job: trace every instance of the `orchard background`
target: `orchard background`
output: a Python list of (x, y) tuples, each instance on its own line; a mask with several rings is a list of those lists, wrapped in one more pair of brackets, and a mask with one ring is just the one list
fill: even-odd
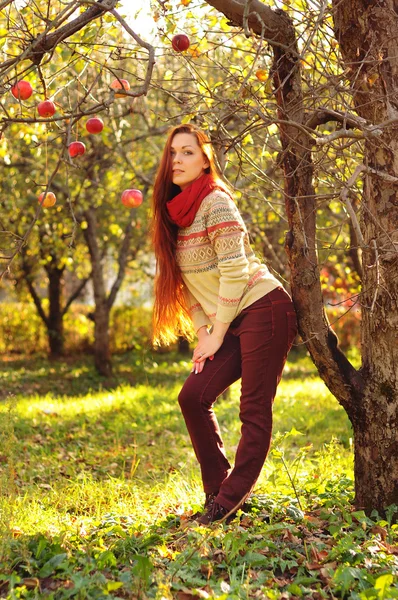
[[(151, 348), (150, 314), (152, 282), (156, 270), (149, 235), (151, 188), (167, 130), (179, 122), (193, 122), (209, 131), (222, 171), (235, 189), (235, 198), (248, 227), (254, 247), (291, 292), (297, 310), (300, 332), (292, 355), (305, 363), (304, 373), (310, 373), (307, 353), (333, 397), (347, 429), (344, 444), (353, 455), (354, 507), (369, 519), (376, 509), (391, 527), (398, 502), (398, 345), (398, 259), (398, 135), (398, 26), (398, 12), (395, 0), (270, 0), (152, 1), (146, 17), (114, 0), (88, 2), (59, 0), (0, 0), (0, 135), (0, 269), (1, 281), (0, 350), (3, 356), (5, 412), (29, 392), (29, 381), (42, 393), (68, 394), (67, 366), (83, 363), (82, 387), (132, 385), (140, 379), (134, 368), (145, 370), (147, 389), (159, 384), (151, 365), (164, 356), (165, 364), (180, 364), (171, 350)], [(393, 580), (364, 580), (354, 571), (344, 571), (338, 593), (345, 598), (353, 580), (364, 597), (390, 597)], [(145, 593), (151, 581), (144, 562), (134, 563)], [(36, 387), (36, 364), (48, 372), (48, 385)], [(0, 457), (10, 468), (4, 489), (7, 497), (13, 467), (5, 449)], [(300, 597), (299, 591), (286, 591), (290, 581), (274, 588)], [(12, 438), (12, 426), (6, 427), (3, 440)], [(130, 376), (124, 361), (133, 356)], [(190, 352), (182, 339), (177, 349)]]

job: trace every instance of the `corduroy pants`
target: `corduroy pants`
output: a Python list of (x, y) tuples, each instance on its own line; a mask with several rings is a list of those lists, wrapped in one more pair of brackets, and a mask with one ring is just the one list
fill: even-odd
[[(201, 374), (190, 373), (179, 395), (179, 402), (201, 471), (205, 493), (218, 493), (216, 501), (229, 511), (241, 503), (251, 491), (260, 473), (269, 450), (272, 430), (272, 405), (287, 356), (297, 332), (296, 317), (292, 301), (283, 288), (277, 288), (244, 310), (231, 324), (225, 336), (223, 343), (212, 361), (207, 360)], [(241, 422), (241, 437), (236, 453), (233, 469), (226, 456), (219, 426), (212, 407), (216, 399), (234, 382), (241, 378), (240, 416)]]

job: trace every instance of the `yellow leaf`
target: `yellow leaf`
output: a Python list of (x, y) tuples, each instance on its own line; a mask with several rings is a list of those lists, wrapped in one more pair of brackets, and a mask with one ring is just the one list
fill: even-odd
[(379, 78), (379, 74), (376, 72), (373, 73), (369, 75), (368, 74), (367, 80), (370, 87), (372, 87)]

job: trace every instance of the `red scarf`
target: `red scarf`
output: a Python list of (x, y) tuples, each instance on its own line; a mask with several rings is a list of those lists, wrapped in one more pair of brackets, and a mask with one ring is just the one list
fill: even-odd
[(215, 189), (222, 189), (214, 180), (210, 174), (204, 174), (189, 185), (171, 200), (167, 202), (167, 209), (171, 220), (180, 227), (189, 227), (192, 223), (200, 206), (202, 201), (209, 193)]

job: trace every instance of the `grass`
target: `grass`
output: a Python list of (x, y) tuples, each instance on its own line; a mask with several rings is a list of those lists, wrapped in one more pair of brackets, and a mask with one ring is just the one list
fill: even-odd
[[(0, 364), (0, 379), (2, 392), (0, 436), (0, 598), (146, 598), (186, 600), (193, 597), (227, 599), (254, 598), (398, 598), (397, 577), (398, 562), (397, 529), (388, 519), (383, 521), (375, 514), (370, 519), (353, 507), (351, 431), (347, 416), (316, 375), (308, 357), (291, 356), (275, 402), (273, 446), (247, 511), (229, 525), (218, 524), (208, 529), (193, 525), (187, 518), (203, 504), (198, 468), (175, 397), (189, 369), (189, 362), (174, 354), (141, 353), (115, 357), (115, 378), (106, 380), (95, 375), (90, 358), (82, 357), (51, 363), (40, 357), (28, 360), (9, 357)], [(238, 444), (240, 425), (238, 416), (239, 384), (235, 384), (228, 396), (220, 399), (216, 408), (230, 458)]]

